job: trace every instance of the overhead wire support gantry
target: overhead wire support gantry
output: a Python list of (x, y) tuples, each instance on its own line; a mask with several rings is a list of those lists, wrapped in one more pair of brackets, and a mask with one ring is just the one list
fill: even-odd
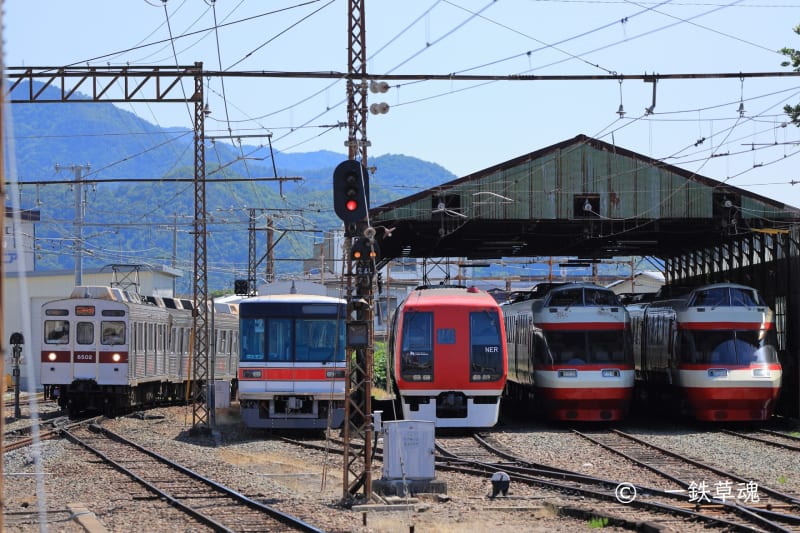
[[(351, 120), (350, 133), (366, 133), (363, 125), (366, 115), (366, 86), (362, 87), (361, 83), (368, 80), (399, 81), (611, 81), (639, 80), (649, 83), (674, 79), (736, 79), (794, 77), (800, 76), (799, 71), (787, 71), (647, 74), (538, 75), (516, 74), (499, 75), (446, 73), (442, 74), (373, 74), (366, 72), (366, 60), (357, 53), (355, 59), (364, 63), (358, 69), (347, 72), (327, 71), (226, 71), (204, 70), (195, 66), (78, 66), (4, 67), (3, 77), (11, 81), (8, 89), (9, 103), (87, 102), (84, 98), (77, 98), (79, 89), (88, 92), (90, 102), (163, 102), (184, 103), (186, 99), (180, 90), (180, 78), (199, 76), (207, 78), (279, 78), (336, 79), (349, 80), (359, 94), (353, 93), (354, 112), (364, 113), (362, 118), (347, 113)], [(363, 37), (362, 17), (351, 15), (352, 27), (357, 28), (356, 35)], [(110, 89), (120, 81), (124, 87), (123, 96), (111, 95)], [(56, 100), (47, 96), (47, 87), (59, 87), (60, 95)], [(25, 80), (29, 82), (27, 94), (22, 98), (18, 89)], [(38, 90), (33, 90), (33, 79), (44, 85)], [(365, 156), (365, 146), (360, 153)]]
[[(209, 431), (214, 427), (213, 392), (213, 366), (209, 360), (209, 315), (206, 236), (207, 228), (204, 134), (205, 109), (203, 87), (203, 67), (200, 61), (193, 65), (173, 67), (11, 67), (4, 70), (4, 76), (11, 81), (7, 94), (11, 103), (44, 103), (71, 102), (75, 103), (156, 102), (194, 103), (194, 216), (193, 221), (194, 247), (193, 328), (194, 354), (192, 370), (193, 431)], [(57, 82), (60, 87), (60, 98), (56, 100), (45, 98), (45, 90)], [(183, 95), (180, 82), (185, 76), (194, 80), (194, 87), (190, 95)], [(122, 96), (112, 96), (110, 89), (120, 80), (124, 88)], [(76, 97), (78, 89), (83, 89), (90, 85), (90, 99)], [(21, 97), (19, 88), (24, 80), (29, 82), (26, 97)], [(42, 87), (34, 90), (34, 79), (41, 80)], [(66, 80), (75, 78), (74, 83), (68, 85)], [(11, 97), (16, 89), (16, 99)]]

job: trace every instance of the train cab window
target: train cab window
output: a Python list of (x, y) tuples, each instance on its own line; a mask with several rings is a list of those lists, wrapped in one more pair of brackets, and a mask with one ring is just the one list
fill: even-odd
[(267, 324), (267, 334), (266, 338), (267, 344), (267, 361), (282, 362), (287, 362), (292, 360), (293, 356), (292, 348), (293, 344), (292, 333), (292, 320), (288, 319), (268, 319)]
[(734, 287), (730, 289), (732, 305), (737, 306), (753, 306), (766, 305), (755, 290)]
[(265, 361), (265, 356), (264, 348), (265, 346), (265, 319), (242, 319), (240, 323), (240, 361)]
[(106, 345), (120, 345), (125, 344), (125, 323), (121, 321), (103, 321), (101, 324), (101, 329), (102, 333), (101, 338), (101, 344)]
[(587, 306), (619, 306), (621, 305), (617, 297), (613, 291), (607, 290), (585, 289), (585, 301)]
[(433, 318), (433, 313), (409, 311), (404, 314), (401, 338), (400, 374), (403, 379), (414, 380), (432, 380), (434, 371), (432, 338)]
[(696, 291), (694, 295), (693, 300), (689, 305), (693, 307), (699, 307), (703, 306), (707, 307), (726, 306), (730, 306), (730, 300), (728, 287), (718, 287), (720, 288), (715, 288), (700, 290)]
[(46, 320), (44, 326), (44, 336), (46, 344), (65, 344), (69, 343), (69, 322), (65, 320)]
[(503, 372), (503, 352), (501, 348), (500, 327), (499, 315), (495, 312), (482, 311), (470, 313), (470, 381), (487, 381), (500, 379)]
[[(346, 343), (344, 325), (341, 321), (334, 319), (301, 319), (296, 321), (295, 334), (296, 343), (295, 348), (295, 357), (298, 362), (329, 362), (333, 361), (340, 362), (345, 360), (345, 352), (344, 348)], [(336, 328), (338, 323), (340, 327)]]
[(77, 344), (86, 345), (92, 344), (95, 342), (94, 333), (94, 323), (90, 322), (78, 322), (76, 326), (76, 340)]
[(430, 351), (432, 348), (432, 330), (433, 314), (428, 312), (410, 312), (405, 315), (403, 327), (403, 342), (402, 351), (415, 350), (425, 350)]
[(566, 307), (583, 305), (583, 292), (581, 288), (569, 288), (552, 292), (547, 305), (551, 307)]

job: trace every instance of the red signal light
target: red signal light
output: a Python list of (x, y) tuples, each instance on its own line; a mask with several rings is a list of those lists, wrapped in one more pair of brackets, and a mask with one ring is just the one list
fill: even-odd
[(356, 211), (358, 208), (358, 203), (356, 200), (350, 199), (345, 204), (346, 209), (351, 212)]

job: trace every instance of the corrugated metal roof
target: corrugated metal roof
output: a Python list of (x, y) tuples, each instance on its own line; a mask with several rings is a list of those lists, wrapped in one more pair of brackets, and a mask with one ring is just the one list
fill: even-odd
[(514, 256), (573, 255), (584, 257), (609, 257), (631, 255), (674, 255), (677, 251), (719, 240), (743, 230), (781, 227), (800, 221), (800, 210), (775, 201), (584, 135), (527, 154), (370, 210), (370, 220), (374, 227), (394, 228), (390, 237), (378, 232), (382, 256), (497, 258)]

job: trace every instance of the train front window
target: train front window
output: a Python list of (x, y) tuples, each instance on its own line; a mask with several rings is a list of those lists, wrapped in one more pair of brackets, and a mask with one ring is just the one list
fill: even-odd
[(295, 334), (296, 343), (295, 350), (296, 362), (340, 362), (345, 361), (345, 330), (343, 321), (334, 319), (300, 319), (296, 321)]
[(95, 343), (94, 334), (94, 324), (91, 322), (78, 322), (76, 326), (76, 340), (77, 344), (85, 345), (89, 345)]
[(293, 359), (292, 319), (267, 319), (267, 361), (282, 362), (287, 362)]
[(586, 336), (585, 332), (556, 331), (549, 331), (547, 334), (547, 341), (554, 364), (564, 364), (577, 365), (589, 363), (586, 359)]
[(44, 339), (46, 344), (65, 344), (69, 343), (69, 322), (66, 320), (46, 320), (44, 326)]
[(501, 347), (500, 321), (497, 312), (480, 311), (470, 313), (470, 381), (491, 381), (500, 379), (503, 372), (503, 353)]
[(402, 338), (400, 364), (401, 376), (405, 379), (416, 379), (416, 375), (423, 379), (432, 379), (433, 371), (433, 340), (432, 336), (433, 326), (433, 313), (408, 311), (404, 316), (402, 331)]
[(242, 319), (240, 322), (240, 359), (242, 362), (249, 361), (265, 361), (265, 356), (264, 348), (265, 344), (265, 332), (264, 319)]
[(633, 354), (631, 344), (632, 340), (629, 334), (623, 331), (602, 331), (598, 332), (587, 332), (588, 340), (589, 361), (593, 363), (633, 363)]
[(778, 359), (774, 341), (774, 333), (755, 330), (729, 330), (721, 331), (683, 332), (681, 344), (681, 358), (683, 363), (733, 365), (748, 365), (752, 363), (776, 363)]
[(622, 306), (617, 296), (613, 291), (588, 288), (584, 291), (586, 306)]

